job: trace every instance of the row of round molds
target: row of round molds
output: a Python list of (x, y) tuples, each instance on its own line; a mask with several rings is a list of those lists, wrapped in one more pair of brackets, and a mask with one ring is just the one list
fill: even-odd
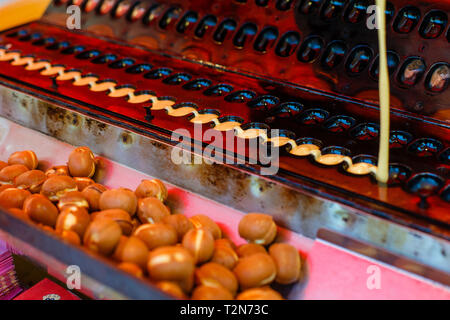
[[(394, 20), (395, 9), (392, 3), (388, 2), (386, 6), (387, 21), (392, 21), (392, 27), (395, 32), (403, 34), (412, 32), (418, 26), (419, 34), (426, 39), (434, 39), (439, 37), (444, 32), (448, 22), (447, 14), (444, 11), (432, 9), (423, 16), (417, 7), (409, 5), (399, 9), (397, 15)], [(341, 0), (301, 0), (297, 8), (298, 12), (304, 14), (315, 14), (325, 21), (332, 20), (338, 18), (343, 21), (354, 24), (366, 21), (368, 12), (368, 8), (372, 3), (367, 0), (353, 0), (349, 1)], [(57, 5), (65, 4), (81, 6), (85, 12), (97, 11), (97, 13), (102, 15), (109, 14), (115, 18), (126, 17), (131, 22), (139, 20), (148, 21), (153, 12), (157, 10), (158, 4), (153, 4), (149, 5), (139, 1), (123, 0), (54, 0)], [(168, 26), (168, 21), (178, 17), (179, 13), (174, 12), (181, 9), (173, 7), (164, 12), (162, 26)], [(281, 11), (286, 11), (293, 7), (294, 0), (276, 0), (274, 7)], [(192, 23), (198, 21), (198, 16), (187, 14), (185, 17), (184, 23), (188, 22)], [(256, 5), (262, 7), (267, 7), (270, 1), (266, 0), (255, 0)], [(237, 3), (244, 4), (252, 0), (233, 0)], [(447, 40), (450, 41), (450, 27), (447, 33)], [(178, 25), (182, 28), (183, 22)]]
[[(266, 124), (252, 123), (243, 124), (231, 117), (227, 117), (221, 121), (219, 112), (215, 110), (208, 112), (209, 109), (198, 110), (197, 104), (187, 102), (176, 105), (175, 101), (162, 97), (158, 97), (149, 90), (138, 94), (131, 88), (121, 86), (107, 80), (101, 80), (97, 77), (88, 74), (84, 76), (78, 71), (74, 71), (59, 65), (53, 65), (47, 61), (40, 61), (32, 57), (24, 55), (15, 50), (0, 48), (0, 61), (8, 62), (15, 66), (21, 66), (30, 71), (39, 71), (42, 76), (52, 76), (61, 81), (72, 81), (73, 86), (89, 86), (90, 90), (97, 92), (107, 91), (110, 97), (117, 98), (128, 96), (128, 103), (141, 103), (151, 101), (151, 110), (165, 110), (170, 116), (177, 117), (188, 116), (191, 122), (200, 124), (213, 123), (214, 129), (221, 131), (233, 130), (236, 136), (245, 139), (261, 138), (266, 143), (270, 143), (278, 147), (283, 147), (290, 155), (300, 157), (309, 157), (323, 167), (339, 166), (347, 173), (354, 175), (364, 175), (371, 174), (375, 177), (377, 168), (374, 156), (361, 155), (351, 158), (349, 150), (338, 146), (333, 146), (322, 148), (320, 142), (312, 138), (304, 138), (296, 139), (294, 134), (283, 129), (275, 136), (268, 136), (267, 132), (269, 128)], [(431, 173), (419, 173), (407, 180), (406, 186), (407, 190), (416, 194), (423, 198), (437, 193), (444, 185), (444, 180), (440, 177)], [(390, 184), (403, 183), (411, 173), (409, 168), (400, 164), (390, 164)], [(442, 193), (442, 197), (446, 199), (448, 191), (446, 187)]]
[[(133, 58), (120, 58), (113, 54), (104, 54), (96, 49), (88, 50), (84, 46), (76, 45), (72, 46), (66, 41), (58, 42), (53, 38), (42, 38), (40, 34), (31, 33), (26, 30), (18, 30), (8, 36), (17, 38), (22, 41), (31, 41), (36, 45), (47, 45), (48, 50), (60, 50), (64, 54), (75, 54), (76, 58), (88, 60), (95, 64), (108, 64), (108, 67), (115, 69), (123, 69), (130, 74), (142, 74), (147, 79), (160, 80), (169, 85), (181, 85), (183, 89), (195, 91), (202, 91), (205, 96), (223, 96), (227, 102), (236, 103), (247, 103), (248, 107), (257, 110), (263, 110), (276, 117), (290, 116), (303, 125), (318, 125), (331, 132), (337, 133), (349, 131), (351, 138), (361, 141), (367, 141), (377, 139), (379, 134), (379, 125), (375, 123), (357, 123), (355, 118), (345, 115), (330, 116), (329, 112), (321, 108), (311, 108), (305, 111), (303, 104), (296, 102), (287, 102), (281, 103), (278, 97), (270, 95), (257, 95), (253, 90), (237, 90), (233, 92), (234, 88), (229, 84), (222, 83), (214, 85), (211, 80), (204, 78), (193, 79), (191, 75), (185, 72), (175, 72), (171, 69), (163, 67), (155, 67), (148, 63), (137, 63)], [(445, 146), (439, 141), (432, 138), (420, 138), (415, 140), (407, 147), (408, 151), (420, 157), (425, 157), (437, 155), (439, 162), (450, 163), (448, 148), (439, 154)], [(408, 145), (413, 139), (411, 133), (395, 130), (391, 132), (390, 148), (395, 149), (402, 148)], [(130, 92), (135, 89), (130, 85), (120, 85), (121, 92)], [(115, 80), (103, 81), (103, 87), (115, 82)], [(145, 96), (140, 99), (134, 97), (135, 101), (142, 101)], [(98, 90), (97, 86), (92, 90)], [(139, 92), (134, 95), (143, 93)]]
[[(336, 40), (326, 44), (322, 37), (315, 35), (310, 35), (301, 42), (300, 34), (295, 31), (289, 31), (280, 36), (278, 29), (273, 26), (267, 26), (258, 33), (258, 26), (251, 22), (245, 22), (238, 28), (237, 22), (230, 18), (225, 18), (219, 24), (216, 16), (208, 14), (201, 19), (195, 11), (187, 11), (182, 15), (181, 9), (177, 7), (171, 7), (163, 13), (159, 11), (161, 18), (158, 24), (161, 29), (166, 30), (173, 24), (178, 33), (187, 33), (192, 28), (195, 38), (202, 38), (209, 29), (216, 28), (212, 33), (213, 40), (220, 45), (227, 39), (231, 37), (235, 48), (240, 49), (253, 43), (253, 50), (263, 54), (273, 47), (276, 54), (281, 57), (288, 57), (297, 52), (297, 60), (304, 63), (319, 61), (325, 69), (332, 69), (345, 62), (345, 70), (352, 77), (360, 74), (367, 69), (371, 79), (378, 81), (378, 56), (374, 57), (373, 49), (366, 45), (357, 45), (350, 50), (344, 41)], [(430, 66), (427, 73), (426, 63), (422, 57), (411, 56), (405, 59), (400, 67), (400, 57), (393, 51), (388, 51), (388, 58), (389, 71), (392, 75), (397, 70), (395, 81), (400, 87), (407, 88), (414, 86), (425, 76), (425, 88), (428, 92), (436, 94), (442, 92), (447, 89), (450, 81), (450, 65), (446, 62), (437, 62)], [(97, 11), (103, 14), (110, 13), (116, 18), (126, 17), (133, 22), (136, 16), (135, 11), (140, 12), (139, 19), (145, 19), (149, 15), (155, 20), (160, 6), (154, 4), (148, 8), (139, 2), (125, 1), (115, 3), (113, 0), (98, 3)], [(427, 16), (432, 14), (428, 20), (436, 24), (438, 20), (446, 20), (446, 14), (442, 12), (434, 14), (432, 10)], [(78, 1), (77, 3), (87, 8), (91, 8), (89, 2)], [(436, 32), (436, 27), (428, 26), (424, 28), (430, 32)], [(402, 9), (399, 14), (404, 12), (407, 18), (410, 11)], [(358, 2), (352, 5), (366, 6)], [(409, 22), (399, 22), (403, 25), (409, 25)], [(332, 2), (333, 8), (340, 7)], [(323, 7), (329, 7), (324, 2)], [(338, 3), (344, 3), (341, 1), (334, 1)], [(445, 19), (440, 16), (445, 15)], [(175, 23), (179, 17), (179, 22)]]

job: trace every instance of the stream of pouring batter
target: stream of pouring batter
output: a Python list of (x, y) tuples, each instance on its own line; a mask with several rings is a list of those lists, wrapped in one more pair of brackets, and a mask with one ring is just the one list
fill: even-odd
[(376, 175), (378, 181), (382, 183), (387, 183), (389, 176), (389, 152), (390, 110), (390, 96), (389, 77), (387, 60), (386, 37), (386, 23), (385, 14), (386, 0), (376, 0), (377, 10), (378, 42), (379, 44), (379, 89), (380, 111), (380, 134), (378, 160), (378, 165)]

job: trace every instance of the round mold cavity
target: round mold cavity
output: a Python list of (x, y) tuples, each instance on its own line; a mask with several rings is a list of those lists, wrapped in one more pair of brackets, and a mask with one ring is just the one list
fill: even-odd
[(158, 80), (156, 79), (161, 79), (165, 77), (170, 75), (173, 71), (172, 69), (168, 68), (156, 68), (145, 74), (144, 73), (144, 78), (149, 79)]
[(281, 57), (286, 57), (290, 56), (295, 53), (296, 50), (300, 42), (300, 38), (301, 38), (299, 33), (295, 31), (288, 31), (281, 37), (276, 46), (275, 51), (276, 54)]
[(148, 90), (141, 90), (133, 92), (135, 93), (131, 97), (129, 96), (127, 97), (127, 101), (130, 103), (134, 103), (134, 104), (147, 102), (148, 101), (156, 96), (155, 92)]
[(376, 157), (369, 155), (357, 155), (352, 158), (352, 162), (353, 164), (350, 168), (346, 162), (343, 163), (343, 167), (344, 171), (352, 175), (361, 176), (366, 175), (371, 173), (371, 169), (376, 166), (377, 161)]
[(132, 66), (126, 69), (126, 72), (130, 74), (139, 74), (145, 72), (150, 71), (152, 67), (152, 65), (143, 63), (141, 63)]
[(28, 31), (23, 29), (16, 31), (6, 34), (6, 37), (11, 38), (18, 37), (22, 37), (27, 35), (28, 33)]
[(442, 63), (437, 63), (432, 66), (426, 77), (425, 84), (426, 89), (431, 92), (435, 94), (441, 93), (447, 89), (449, 85), (450, 81), (450, 64), (440, 62)]
[[(55, 42), (50, 44), (46, 46), (46, 49), (51, 50), (62, 50), (62, 53), (65, 53), (65, 50), (68, 50), (70, 45), (71, 44), (67, 41), (63, 41), (59, 42)], [(70, 53), (72, 53), (74, 54), (84, 50), (84, 46), (82, 50), (81, 46), (76, 46), (72, 47), (74, 51)]]
[(399, 85), (406, 88), (411, 87), (417, 84), (421, 79), (425, 73), (427, 67), (424, 59), (420, 57), (408, 57), (403, 63), (397, 75), (397, 81)]
[(96, 64), (101, 64), (110, 63), (116, 60), (117, 58), (118, 57), (114, 54), (109, 54), (109, 53), (97, 57), (91, 60), (90, 62)]
[(140, 2), (138, 1), (133, 4), (126, 17), (128, 21), (133, 22), (137, 21), (143, 18), (148, 10), (148, 4), (144, 2)]
[(289, 141), (295, 139), (295, 133), (291, 131), (283, 129), (279, 129), (281, 130), (270, 130), (269, 133), (269, 137), (270, 141), (266, 141), (269, 143), (273, 146), (277, 148), (282, 147), (287, 145)]
[(57, 80), (67, 81), (68, 80), (72, 80), (76, 77), (78, 77), (81, 75), (82, 71), (82, 70), (74, 68), (70, 68), (72, 69), (65, 70), (65, 72), (57, 77)]
[(324, 42), (321, 37), (317, 36), (309, 36), (303, 43), (298, 51), (297, 55), (297, 59), (302, 62), (309, 63), (311, 63), (315, 61), (320, 55), (324, 47)]
[(171, 107), (175, 104), (176, 100), (176, 98), (169, 96), (163, 96), (158, 98), (152, 102), (151, 110), (162, 110), (168, 108), (169, 106)]
[(0, 57), (0, 61), (10, 62), (14, 59), (20, 58), (21, 51), (19, 50), (8, 50)]
[(268, 4), (269, 0), (255, 0), (255, 4), (258, 6), (262, 7), (266, 7)]
[(250, 42), (257, 33), (258, 27), (257, 29), (257, 25), (251, 22), (245, 22), (236, 33), (233, 39), (233, 43), (235, 47), (239, 49), (243, 49), (246, 44)]
[(440, 195), (442, 199), (448, 203), (450, 203), (450, 184), (448, 185), (442, 190), (441, 195)]
[(130, 67), (135, 64), (135, 60), (130, 58), (124, 58), (115, 61), (108, 64), (108, 68), (109, 67), (113, 69), (118, 69)]
[(109, 90), (113, 85), (113, 87), (117, 85), (117, 81), (113, 79), (102, 79), (104, 80), (99, 80), (94, 83), (90, 88), (91, 91), (97, 92)]
[(172, 110), (167, 110), (167, 111), (170, 116), (179, 117), (190, 115), (193, 111), (198, 109), (198, 105), (192, 102), (181, 102), (183, 103), (176, 104), (172, 106)]
[(28, 63), (33, 63), (35, 58), (35, 55), (29, 54), (25, 54), (27, 55), (22, 55), (21, 57), (16, 59), (12, 61), (11, 60), (11, 65), (16, 66), (21, 66), (28, 65)]
[(395, 19), (393, 24), (393, 28), (396, 32), (405, 34), (411, 32), (415, 28), (419, 21), (421, 16), (421, 13), (419, 9), (413, 6), (406, 6), (400, 10), (397, 15)]
[(211, 86), (212, 82), (211, 80), (201, 78), (203, 79), (196, 79), (189, 82), (183, 85), (183, 89), (194, 91), (197, 91), (202, 90), (210, 86)]
[(350, 131), (350, 136), (358, 140), (365, 141), (372, 140), (378, 137), (379, 133), (379, 125), (374, 123), (363, 123), (358, 125)]
[(226, 116), (218, 118), (219, 123), (213, 125), (213, 128), (220, 131), (228, 131), (233, 129), (237, 126), (240, 126), (243, 122), (244, 124), (244, 119), (241, 118), (236, 116)]
[(322, 66), (326, 69), (330, 70), (337, 66), (343, 61), (347, 51), (347, 47), (344, 41), (338, 40), (336, 40), (329, 43), (322, 56), (321, 59)]
[(256, 97), (256, 93), (250, 90), (240, 90), (232, 93), (226, 96), (225, 99), (227, 102), (236, 103), (244, 103), (248, 102)]
[(77, 54), (75, 57), (78, 59), (86, 60), (88, 59), (92, 59), (97, 57), (100, 56), (101, 52), (102, 51), (96, 50), (86, 50), (82, 52)]
[(444, 31), (446, 27), (448, 19), (446, 13), (442, 11), (438, 10), (432, 10), (426, 14), (423, 20), (419, 29), (419, 32), (422, 37), (426, 39), (433, 39), (439, 37)]
[(134, 85), (128, 84), (123, 84), (125, 85), (120, 85), (115, 87), (114, 90), (110, 90), (108, 96), (117, 98), (119, 97), (123, 97), (127, 96), (135, 91), (136, 87)]
[(262, 30), (256, 38), (253, 44), (253, 48), (257, 51), (264, 54), (270, 49), (274, 46), (279, 34), (279, 32), (277, 28), (272, 26), (267, 26)]
[(171, 101), (176, 102), (177, 99), (175, 97), (171, 96), (161, 96), (157, 98), (157, 100), (162, 101)]
[(91, 82), (95, 82), (98, 81), (99, 77), (97, 74), (91, 73), (87, 73), (89, 74), (80, 75), (82, 76), (78, 79), (74, 79), (73, 83), (72, 84), (76, 86), (82, 86), (90, 84)]
[(126, 15), (128, 12), (132, 7), (132, 3), (131, 3), (128, 1), (123, 1), (118, 3), (111, 14), (112, 14), (114, 18), (118, 19)]
[(214, 33), (213, 34), (213, 40), (218, 44), (222, 44), (225, 40), (227, 37), (227, 35), (233, 33), (237, 26), (237, 25), (236, 21), (230, 18), (226, 18), (218, 25)]
[(186, 73), (177, 73), (172, 75), (171, 75), (164, 79), (163, 81), (165, 84), (172, 85), (180, 85), (189, 81), (192, 77), (190, 74)]
[(176, 27), (177, 32), (182, 33), (186, 32), (186, 30), (196, 23), (198, 20), (198, 13), (194, 11), (187, 11), (178, 23)]
[[(387, 51), (387, 56), (388, 70), (390, 75), (395, 73), (396, 70), (400, 62), (400, 58), (399, 58), (398, 54), (392, 51)], [(373, 80), (378, 81), (379, 77), (379, 55), (377, 55), (373, 60), (369, 69), (369, 75)]]
[(316, 159), (315, 160), (317, 164), (322, 165), (326, 167), (333, 166), (337, 166), (341, 164), (344, 160), (344, 158), (351, 155), (351, 151), (347, 149), (342, 147), (336, 146), (330, 146), (323, 149), (322, 150), (322, 155)]
[(61, 52), (63, 54), (69, 55), (72, 54), (76, 54), (81, 52), (85, 50), (85, 47), (82, 45), (77, 45), (69, 47), (63, 49)]
[(427, 157), (432, 156), (438, 153), (443, 148), (443, 144), (439, 141), (435, 139), (431, 138), (421, 138), (414, 141), (409, 145), (408, 150), (410, 152), (420, 157)]
[(252, 123), (247, 123), (241, 126), (242, 132), (238, 133), (237, 134), (238, 137), (245, 139), (256, 139), (260, 137), (262, 135), (268, 135), (270, 128), (269, 126), (263, 123), (251, 122)]
[(101, 15), (105, 15), (112, 10), (115, 6), (115, 0), (104, 0), (97, 8), (97, 13)]
[(144, 14), (141, 21), (146, 26), (148, 25), (159, 18), (163, 8), (164, 8), (161, 4), (155, 3), (154, 4), (150, 4), (147, 11)]
[(46, 76), (51, 76), (56, 75), (65, 70), (66, 66), (62, 64), (55, 64), (48, 68), (41, 71), (40, 74)]
[(352, 76), (359, 74), (365, 70), (370, 64), (371, 58), (372, 60), (373, 54), (372, 49), (368, 46), (363, 45), (361, 46), (356, 46), (350, 53), (347, 59), (345, 66), (347, 73)]
[(17, 39), (22, 42), (26, 42), (30, 40), (31, 40), (32, 35), (31, 34), (27, 34), (23, 36), (21, 36)]
[(41, 38), (36, 40), (32, 42), (32, 45), (37, 46), (47, 46), (52, 44), (55, 43), (56, 40), (52, 37), (48, 37), (46, 38)]
[(450, 165), (450, 147), (448, 147), (440, 153), (438, 157), (439, 161), (445, 164)]
[[(42, 38), (42, 34), (38, 33), (40, 32), (35, 32), (31, 34), (30, 34), (22, 39), (18, 39), (21, 41), (31, 41), (33, 42)], [(24, 40), (25, 39), (27, 40)]]
[(94, 10), (98, 5), (101, 1), (102, 0), (87, 0), (83, 5), (83, 10), (87, 13), (88, 13)]
[(35, 71), (40, 71), (48, 66), (50, 66), (50, 60), (46, 59), (36, 59), (33, 64), (31, 64), (25, 67), (26, 70)]

